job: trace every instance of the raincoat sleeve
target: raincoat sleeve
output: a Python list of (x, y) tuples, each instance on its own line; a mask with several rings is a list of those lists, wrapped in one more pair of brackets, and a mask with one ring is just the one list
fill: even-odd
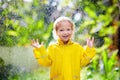
[(80, 56), (82, 56), (80, 62), (81, 66), (84, 66), (88, 64), (89, 62), (90, 64), (90, 62), (95, 55), (96, 53), (96, 51), (94, 47), (91, 48), (87, 46), (85, 50), (83, 49), (82, 55)]
[(51, 57), (50, 52), (51, 54), (50, 49), (49, 47), (47, 51), (44, 46), (39, 47), (41, 48), (36, 48), (33, 50), (34, 54), (35, 57), (40, 65), (45, 66), (50, 66), (52, 63)]

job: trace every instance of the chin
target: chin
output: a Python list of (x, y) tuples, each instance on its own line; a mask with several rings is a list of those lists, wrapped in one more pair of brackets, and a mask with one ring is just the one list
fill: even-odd
[(68, 42), (70, 40), (64, 40), (64, 42)]

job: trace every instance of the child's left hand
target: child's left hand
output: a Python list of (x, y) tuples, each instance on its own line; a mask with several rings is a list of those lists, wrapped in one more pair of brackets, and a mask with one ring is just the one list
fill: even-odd
[(94, 45), (94, 37), (90, 38), (87, 38), (87, 46), (92, 48)]

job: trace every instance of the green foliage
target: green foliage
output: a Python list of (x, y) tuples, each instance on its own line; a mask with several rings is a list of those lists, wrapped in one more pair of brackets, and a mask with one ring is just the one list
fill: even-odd
[(48, 69), (42, 68), (38, 69), (34, 70), (36, 71), (22, 73), (19, 74), (14, 76), (15, 77), (10, 77), (9, 80), (49, 80), (49, 73)]
[[(75, 41), (77, 41), (83, 45), (85, 45), (86, 44), (85, 39), (88, 37), (94, 36), (95, 38), (95, 45), (97, 52), (97, 54), (91, 65), (90, 64), (87, 70), (89, 71), (87, 72), (86, 73), (86, 80), (90, 79), (97, 80), (95, 79), (104, 80), (119, 80), (119, 74), (117, 73), (120, 73), (119, 66), (114, 66), (117, 65), (116, 56), (117, 52), (116, 51), (110, 52), (109, 48), (110, 44), (112, 44), (111, 36), (115, 33), (115, 29), (113, 23), (114, 19), (119, 15), (118, 2), (117, 0), (110, 1), (110, 0), (105, 1), (101, 0), (76, 0), (76, 3), (74, 0), (70, 0), (75, 6), (70, 9), (70, 11), (73, 13), (69, 13), (69, 8), (67, 11), (60, 11), (58, 10), (60, 15), (58, 16), (65, 14), (71, 16), (73, 16), (76, 11), (74, 10), (78, 10), (82, 12), (82, 19), (81, 19), (75, 23), (76, 25)], [(52, 31), (53, 23), (50, 19), (51, 16), (56, 16), (56, 12), (55, 15), (51, 15), (51, 13), (55, 11), (54, 10), (48, 11), (51, 9), (56, 9), (60, 7), (61, 6), (65, 6), (70, 2), (66, 0), (61, 3), (62, 4), (57, 4), (54, 8), (52, 5), (52, 1), (50, 5), (46, 4), (48, 1), (46, 0), (39, 2), (39, 0), (33, 0), (33, 2), (27, 3), (24, 2), (20, 0), (18, 1), (13, 0), (7, 1), (2, 0), (0, 3), (0, 46), (5, 46), (26, 45), (30, 45), (30, 40), (39, 38), (39, 42), (44, 41), (46, 46), (49, 44), (52, 39)], [(10, 80), (23, 80), (23, 79), (27, 80), (32, 79), (36, 80), (40, 79), (43, 80), (43, 78), (48, 80), (48, 76), (40, 77), (46, 74), (44, 71), (40, 71), (41, 74), (39, 76), (39, 70), (38, 72), (28, 73), (17, 75), (13, 77), (10, 77)], [(111, 56), (108, 55), (111, 54)]]
[(16, 67), (11, 65), (12, 64), (8, 64), (6, 65), (3, 59), (0, 57), (0, 80), (9, 80), (9, 77), (12, 77), (18, 74), (15, 72), (17, 72), (17, 68)]
[(95, 12), (90, 9), (91, 8), (86, 7), (85, 10), (87, 13), (88, 11), (88, 15), (93, 18), (96, 18), (97, 16)]
[(103, 60), (102, 58), (104, 66), (104, 70), (105, 74), (110, 73), (108, 72), (112, 71), (113, 66), (116, 64), (116, 60), (115, 60), (117, 53), (118, 52), (113, 52), (113, 55), (109, 58), (107, 53), (109, 52), (107, 51), (103, 51), (102, 56)]
[[(106, 6), (110, 3), (103, 4), (102, 1), (91, 1), (85, 0), (83, 9), (84, 9), (85, 13), (86, 12), (89, 17), (86, 20), (85, 18), (82, 24), (81, 23), (78, 31), (78, 35), (75, 35), (79, 37), (80, 36), (80, 32), (88, 36), (94, 36), (96, 40), (95, 39), (95, 43), (96, 49), (98, 54), (96, 55), (94, 61), (93, 59), (92, 64), (89, 65), (87, 69), (88, 72), (86, 73), (85, 78), (86, 76), (88, 77), (83, 80), (87, 80), (89, 79), (94, 80), (98, 79), (99, 80), (119, 80), (119, 72), (120, 74), (119, 65), (117, 66), (114, 65), (120, 64), (119, 63), (116, 58), (117, 56), (117, 51), (110, 52), (109, 47), (112, 43), (111, 35), (112, 37), (114, 33), (115, 35), (115, 29), (112, 23), (114, 20), (115, 16), (112, 14), (115, 10), (117, 6), (114, 6), (118, 3), (117, 2), (112, 5)], [(116, 13), (115, 15), (117, 16), (118, 14)], [(86, 33), (84, 33), (85, 31), (86, 28)], [(85, 37), (84, 35), (82, 38)], [(118, 70), (115, 69), (117, 68)], [(111, 57), (110, 55), (111, 53)]]
[[(6, 2), (4, 4), (4, 2), (0, 5), (2, 6), (6, 4), (8, 7), (2, 9), (2, 11), (0, 15), (1, 15), (0, 20), (1, 18), (1, 22), (0, 26), (1, 24), (0, 35), (0, 45), (3, 46), (8, 46), (23, 45), (27, 45), (31, 43), (29, 42), (33, 39), (37, 39), (38, 38), (41, 43), (41, 41), (48, 42), (47, 40), (50, 39), (50, 40), (53, 39), (48, 37), (51, 37), (52, 26), (52, 22), (48, 24), (45, 23), (45, 20), (43, 16), (45, 15), (45, 11), (43, 9), (43, 12), (38, 12), (40, 11), (44, 8), (43, 7), (38, 1), (39, 0), (36, 0), (32, 3), (28, 3), (20, 2), (20, 4), (18, 4), (18, 3), (14, 1), (10, 1), (10, 3)], [(12, 2), (15, 2), (15, 5), (12, 5)], [(40, 7), (40, 9), (37, 9), (37, 7)], [(46, 47), (48, 44), (47, 42)], [(32, 8), (33, 7), (35, 8)]]
[(116, 62), (117, 51), (111, 52), (112, 55), (108, 55), (109, 51), (105, 50), (103, 52), (102, 50), (102, 55), (103, 56), (99, 57), (101, 55), (96, 56), (92, 62), (91, 65), (88, 66), (87, 70), (89, 74), (86, 73), (87, 77), (88, 78), (84, 80), (90, 79), (94, 80), (94, 79), (98, 78), (98, 80), (119, 80), (119, 72), (120, 72), (117, 66), (116, 67), (117, 60)]

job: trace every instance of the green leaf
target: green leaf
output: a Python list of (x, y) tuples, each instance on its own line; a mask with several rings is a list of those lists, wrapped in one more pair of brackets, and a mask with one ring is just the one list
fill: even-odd
[(99, 35), (101, 36), (105, 36), (109, 34), (110, 35), (114, 34), (115, 33), (115, 29), (112, 25), (111, 27), (104, 27), (100, 30)]
[(108, 68), (109, 71), (111, 71), (113, 67), (116, 63), (116, 58), (118, 51), (117, 49), (116, 51), (115, 51), (111, 53), (112, 55), (109, 60), (108, 63), (109, 67)]
[(96, 13), (92, 10), (90, 8), (86, 7), (85, 10), (91, 18), (97, 18)]
[(16, 31), (10, 30), (6, 32), (8, 33), (6, 34), (13, 36), (18, 36), (18, 33)]

